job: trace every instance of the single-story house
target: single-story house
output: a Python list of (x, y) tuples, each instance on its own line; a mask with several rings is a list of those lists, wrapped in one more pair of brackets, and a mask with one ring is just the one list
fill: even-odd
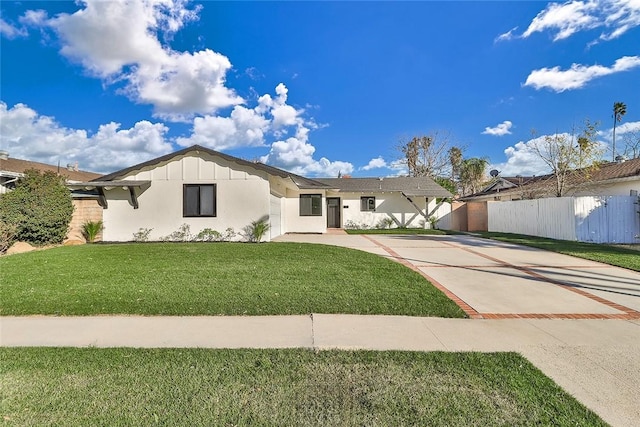
[(136, 233), (146, 229), (149, 240), (159, 240), (178, 230), (186, 223), (193, 235), (207, 228), (221, 233), (228, 229), (239, 232), (253, 221), (266, 218), (270, 225), (268, 240), (285, 233), (325, 233), (327, 229), (352, 226), (373, 227), (383, 218), (389, 218), (395, 226), (425, 227), (431, 215), (437, 214), (438, 198), (452, 197), (449, 192), (429, 178), (357, 178), (311, 179), (260, 163), (248, 161), (196, 145), (86, 182), (70, 184), (72, 190), (94, 191), (103, 210), (103, 241), (130, 241)]
[[(640, 158), (629, 160), (623, 160), (616, 162), (607, 162), (600, 164), (596, 167), (577, 171), (569, 174), (566, 179), (566, 185), (565, 196), (622, 196), (637, 195), (640, 190)], [(497, 190), (489, 187), (478, 193), (460, 198), (464, 201), (505, 201), (554, 197), (556, 192), (555, 175), (551, 174), (529, 178), (511, 187), (506, 186)]]

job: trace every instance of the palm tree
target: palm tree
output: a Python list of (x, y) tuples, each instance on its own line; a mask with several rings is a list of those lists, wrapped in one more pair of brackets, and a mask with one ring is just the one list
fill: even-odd
[(462, 161), (460, 169), (460, 182), (462, 186), (464, 194), (472, 194), (480, 190), (481, 186), (486, 179), (486, 168), (488, 164), (488, 160), (481, 158), (470, 158)]
[(622, 102), (614, 102), (613, 109), (613, 113), (614, 123), (613, 128), (612, 149), (613, 153), (612, 157), (615, 162), (616, 154), (615, 144), (616, 132), (616, 124), (622, 120), (622, 118), (626, 113), (626, 105)]
[(451, 166), (451, 179), (455, 181), (455, 179), (459, 176), (461, 164), (463, 159), (462, 154), (462, 150), (458, 147), (455, 146), (450, 148), (448, 153)]

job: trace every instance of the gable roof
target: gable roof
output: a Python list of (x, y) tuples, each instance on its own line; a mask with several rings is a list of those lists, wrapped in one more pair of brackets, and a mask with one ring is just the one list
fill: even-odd
[(94, 179), (100, 176), (100, 174), (84, 171), (69, 170), (69, 169), (43, 163), (11, 158), (0, 158), (0, 173), (7, 175), (11, 175), (16, 177), (23, 176), (25, 171), (29, 169), (35, 169), (46, 173), (47, 171), (57, 173), (62, 176), (71, 181), (85, 181)]
[(341, 192), (361, 192), (365, 193), (386, 192), (401, 192), (408, 196), (443, 197), (451, 197), (452, 194), (429, 177), (388, 177), (386, 178), (318, 178), (317, 180)]
[(486, 187), (475, 193), (465, 196), (460, 197), (460, 200), (466, 200), (467, 198), (471, 198), (492, 195), (500, 193), (501, 194), (511, 189), (521, 186), (540, 178), (538, 177), (523, 176), (509, 177), (501, 177), (499, 176), (492, 179)]
[(273, 176), (277, 176), (283, 178), (289, 178), (293, 181), (295, 185), (302, 189), (328, 189), (326, 185), (318, 181), (303, 177), (281, 169), (270, 166), (257, 162), (251, 162), (198, 145), (193, 146), (126, 168), (97, 178), (92, 181), (109, 181), (120, 180), (131, 173), (150, 166), (155, 166), (163, 162), (166, 162), (180, 156), (185, 156), (193, 152), (203, 152), (215, 157), (218, 157), (233, 163), (265, 172)]

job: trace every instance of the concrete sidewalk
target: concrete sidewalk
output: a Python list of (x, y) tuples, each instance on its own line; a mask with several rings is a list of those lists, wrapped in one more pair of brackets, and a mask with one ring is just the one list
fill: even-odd
[(0, 317), (0, 346), (126, 347), (271, 348), (347, 349), (434, 351), (515, 351), (522, 354), (563, 388), (614, 426), (635, 426), (640, 418), (640, 320), (583, 320), (515, 319), (489, 320), (428, 318), (398, 316), (368, 316), (315, 314), (308, 316), (218, 317), (152, 317), (130, 316), (56, 317), (39, 316), (19, 317)]

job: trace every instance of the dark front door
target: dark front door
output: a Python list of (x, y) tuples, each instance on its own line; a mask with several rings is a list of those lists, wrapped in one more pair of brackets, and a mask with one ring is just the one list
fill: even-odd
[(334, 198), (327, 197), (327, 228), (340, 228), (341, 223), (340, 216), (340, 198)]

